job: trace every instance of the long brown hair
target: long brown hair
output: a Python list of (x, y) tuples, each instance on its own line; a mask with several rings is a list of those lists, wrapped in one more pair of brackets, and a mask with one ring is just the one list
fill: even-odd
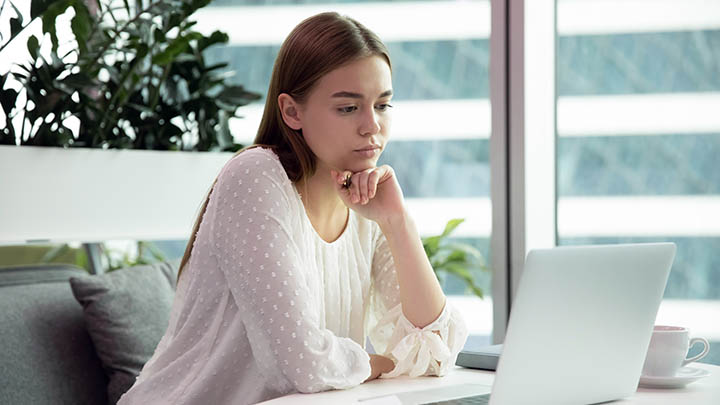
[[(240, 150), (237, 155), (247, 149), (260, 146), (270, 148), (277, 154), (290, 180), (296, 182), (312, 176), (316, 169), (316, 157), (305, 142), (301, 130), (295, 130), (287, 126), (283, 120), (278, 103), (278, 96), (283, 93), (290, 95), (297, 103), (303, 103), (318, 80), (331, 71), (355, 60), (371, 56), (382, 56), (391, 68), (389, 52), (378, 36), (355, 20), (334, 12), (326, 12), (307, 18), (294, 28), (282, 45), (276, 58), (270, 82), (263, 115), (257, 134), (252, 145)], [(178, 278), (189, 260), (196, 236), (208, 205), (209, 197), (216, 182), (216, 177), (200, 210), (180, 264)]]

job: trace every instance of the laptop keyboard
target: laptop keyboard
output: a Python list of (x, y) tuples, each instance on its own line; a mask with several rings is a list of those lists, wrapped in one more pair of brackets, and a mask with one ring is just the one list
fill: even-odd
[(425, 404), (423, 405), (478, 405), (489, 404), (490, 394), (485, 394), (483, 395), (479, 395), (461, 398), (454, 399), (445, 401), (433, 402)]

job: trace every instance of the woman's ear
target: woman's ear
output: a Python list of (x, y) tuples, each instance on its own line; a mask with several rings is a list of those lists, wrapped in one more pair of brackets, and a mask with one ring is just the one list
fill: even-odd
[(299, 130), (302, 129), (302, 125), (301, 120), (299, 116), (299, 106), (291, 96), (285, 93), (281, 93), (278, 97), (278, 103), (282, 118), (286, 125), (295, 130)]

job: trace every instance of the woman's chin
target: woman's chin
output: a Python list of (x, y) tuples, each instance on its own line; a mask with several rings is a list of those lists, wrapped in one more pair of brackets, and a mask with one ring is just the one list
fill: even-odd
[(348, 162), (345, 170), (351, 171), (355, 173), (370, 169), (377, 167), (377, 160), (373, 159), (371, 160), (369, 159), (365, 161)]
[(351, 156), (351, 157), (343, 159), (334, 163), (329, 165), (330, 168), (339, 172), (348, 171), (355, 173), (370, 169), (377, 167), (378, 157), (370, 158), (359, 158), (355, 156)]
[(381, 154), (377, 153), (373, 157), (357, 156), (353, 156), (345, 162), (346, 164), (347, 170), (350, 170), (354, 172), (358, 172), (364, 170), (377, 167), (377, 163)]

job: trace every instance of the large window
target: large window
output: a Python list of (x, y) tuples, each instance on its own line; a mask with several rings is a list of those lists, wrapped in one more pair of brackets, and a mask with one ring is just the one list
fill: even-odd
[[(557, 142), (557, 236), (560, 245), (666, 241), (676, 242), (678, 250), (656, 323), (688, 326), (692, 333), (720, 344), (720, 238), (720, 34), (720, 3), (703, 1), (647, 1), (568, 0), (557, 2)], [(720, 352), (714, 351), (704, 361), (720, 364)]]
[[(217, 29), (229, 33), (229, 44), (207, 50), (210, 61), (231, 63), (232, 80), (265, 95), (277, 50), (291, 29), (305, 17), (330, 9), (355, 18), (378, 34), (389, 47), (393, 63), (394, 119), (391, 141), (380, 162), (393, 165), (422, 236), (438, 235), (451, 218), (466, 219), (452, 236), (479, 249), (493, 272), (472, 270), (486, 296), (484, 301), (473, 295), (459, 278), (448, 276), (441, 281), (449, 298), (464, 314), (473, 337), (470, 346), (503, 339), (508, 312), (527, 249), (555, 245), (674, 241), (679, 248), (657, 322), (689, 326), (693, 333), (720, 343), (720, 247), (720, 2), (701, 0), (523, 0), (369, 1), (216, 0), (196, 14), (197, 29), (207, 33)], [(231, 129), (239, 144), (252, 143), (262, 114), (264, 99), (238, 110), (245, 118), (231, 122)], [(6, 49), (0, 67), (4, 71), (27, 56), (24, 45)], [(182, 255), (186, 241), (156, 242), (169, 259)], [(77, 261), (86, 252), (75, 242), (56, 260)], [(45, 257), (51, 248), (14, 250), (13, 257)], [(720, 364), (717, 350), (705, 360)], [(126, 241), (113, 241), (108, 245), (121, 250)], [(11, 261), (0, 250), (0, 264)]]

